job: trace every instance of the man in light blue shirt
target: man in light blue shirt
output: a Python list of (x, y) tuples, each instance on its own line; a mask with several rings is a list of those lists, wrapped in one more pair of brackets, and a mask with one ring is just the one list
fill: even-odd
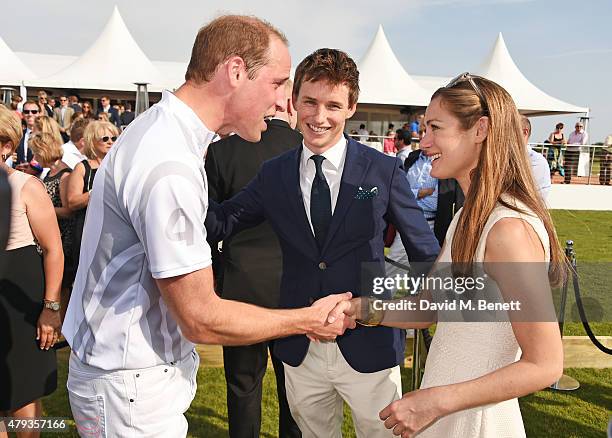
[(417, 159), (407, 171), (407, 178), (418, 205), (423, 211), (425, 218), (432, 229), (436, 215), (438, 195), (438, 179), (430, 176), (432, 164), (430, 158), (421, 152)]
[(531, 134), (531, 123), (527, 117), (523, 116), (521, 119), (522, 125), (522, 131), (527, 149), (529, 158), (531, 163), (531, 167), (535, 183), (538, 190), (545, 202), (551, 189), (551, 183), (550, 170), (546, 158), (536, 151), (535, 151), (528, 145), (528, 141)]

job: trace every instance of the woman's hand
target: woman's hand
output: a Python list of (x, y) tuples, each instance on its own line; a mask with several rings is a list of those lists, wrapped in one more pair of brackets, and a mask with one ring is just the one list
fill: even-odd
[(36, 338), (39, 342), (40, 349), (48, 350), (50, 348), (54, 346), (58, 339), (61, 331), (61, 327), (60, 312), (44, 308), (39, 317), (37, 324), (37, 336)]
[(445, 414), (442, 408), (441, 403), (445, 398), (443, 387), (431, 387), (433, 388), (422, 389), (407, 393), (400, 399), (395, 401), (382, 410), (379, 415), (381, 420), (383, 420), (386, 428), (391, 429), (394, 435), (404, 438), (411, 438)]

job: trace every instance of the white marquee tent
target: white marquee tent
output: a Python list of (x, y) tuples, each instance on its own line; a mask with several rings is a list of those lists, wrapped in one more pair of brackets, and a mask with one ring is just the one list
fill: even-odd
[(128, 91), (135, 91), (135, 82), (149, 83), (149, 91), (160, 91), (168, 82), (148, 58), (135, 41), (127, 28), (116, 6), (112, 15), (102, 32), (91, 46), (75, 61), (53, 75), (43, 78), (26, 81), (27, 86), (82, 89), (94, 89)]
[[(113, 13), (102, 32), (91, 46), (79, 57), (73, 56), (14, 52), (0, 39), (0, 85), (17, 85), (24, 82), (27, 86), (63, 89), (80, 89), (134, 92), (136, 88), (133, 82), (147, 82), (149, 91), (160, 91), (165, 88), (173, 89), (183, 83), (187, 62), (150, 61), (133, 38), (115, 6)], [(405, 106), (424, 107), (429, 103), (430, 96), (439, 86), (443, 86), (449, 78), (429, 76), (410, 76), (395, 55), (385, 35), (383, 28), (379, 26), (378, 30), (365, 54), (359, 62), (361, 92), (359, 102), (362, 109), (369, 112), (375, 109), (379, 112), (385, 107), (394, 112)], [(545, 93), (530, 82), (520, 71), (510, 55), (500, 33), (491, 51), (476, 73), (497, 82), (510, 92), (522, 113), (529, 115), (542, 115), (572, 113), (587, 113), (589, 109), (564, 102)]]
[(0, 36), (0, 84), (5, 85), (20, 85), (22, 81), (35, 78), (36, 76), (22, 61), (8, 46)]
[(360, 75), (360, 90), (359, 103), (409, 106), (426, 106), (429, 102), (430, 94), (417, 83), (405, 70), (395, 55), (389, 44), (382, 27), (379, 26), (376, 34), (365, 54), (358, 64)]
[(501, 85), (510, 93), (522, 114), (529, 115), (549, 115), (569, 113), (588, 113), (589, 109), (564, 102), (547, 94), (531, 83), (522, 73), (516, 65), (509, 53), (501, 33), (500, 33), (490, 53), (476, 73)]

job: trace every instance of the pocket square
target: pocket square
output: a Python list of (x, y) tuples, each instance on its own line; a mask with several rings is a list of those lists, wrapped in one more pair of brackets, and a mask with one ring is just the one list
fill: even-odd
[(355, 196), (355, 199), (362, 200), (368, 199), (372, 199), (378, 195), (378, 189), (377, 187), (373, 187), (369, 189), (364, 189), (361, 187), (359, 187), (357, 192)]

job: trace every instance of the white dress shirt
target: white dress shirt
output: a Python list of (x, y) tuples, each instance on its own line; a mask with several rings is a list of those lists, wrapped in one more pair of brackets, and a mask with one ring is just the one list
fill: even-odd
[(79, 151), (72, 141), (69, 141), (62, 146), (63, 150), (63, 154), (62, 161), (66, 164), (73, 170), (77, 164), (87, 158), (86, 156)]
[(32, 130), (28, 128), (27, 128), (24, 134), (23, 149), (24, 154), (24, 158), (27, 162), (28, 149), (28, 144), (30, 135), (31, 137)]
[[(331, 210), (333, 215), (338, 196), (346, 157), (347, 141), (343, 135), (340, 140), (333, 146), (322, 154), (326, 158), (322, 164), (323, 172), (330, 189), (331, 199)], [(314, 236), (310, 214), (310, 200), (312, 185), (315, 176), (316, 170), (314, 161), (309, 158), (315, 154), (303, 143), (302, 153), (299, 171), (300, 175), (300, 184), (305, 210)]]
[(528, 146), (528, 155), (530, 160), (532, 171), (537, 188), (544, 201), (546, 201), (551, 188), (550, 168), (549, 168), (547, 160), (540, 153), (535, 151)]

